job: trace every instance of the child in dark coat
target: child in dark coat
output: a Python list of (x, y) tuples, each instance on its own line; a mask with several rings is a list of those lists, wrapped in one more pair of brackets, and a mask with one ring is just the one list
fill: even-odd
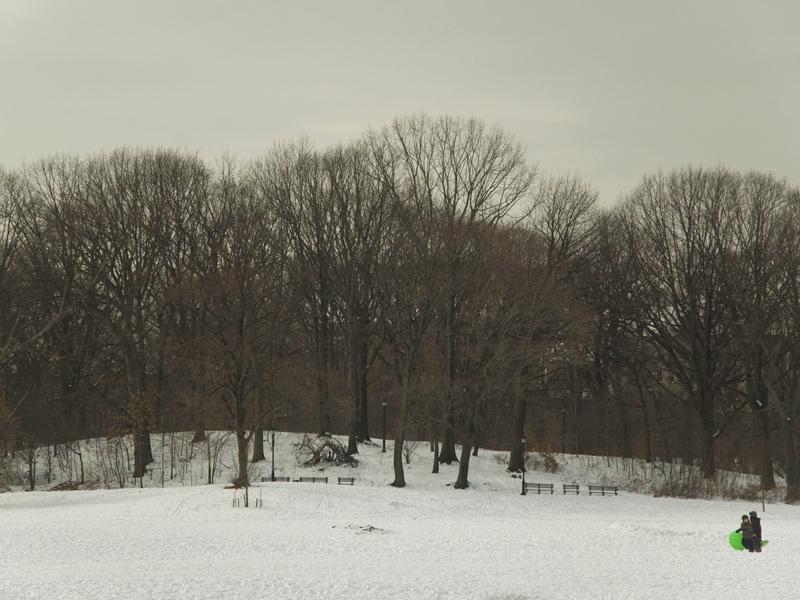
[(742, 533), (742, 542), (745, 548), (750, 552), (754, 552), (753, 528), (751, 523), (750, 523), (748, 515), (742, 515), (742, 524), (736, 531)]

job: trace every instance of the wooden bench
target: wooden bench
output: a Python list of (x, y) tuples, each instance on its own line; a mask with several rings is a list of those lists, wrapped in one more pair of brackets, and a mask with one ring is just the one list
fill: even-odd
[(338, 485), (348, 485), (353, 486), (354, 484), (355, 478), (353, 477), (338, 477)]
[(579, 494), (580, 492), (580, 486), (577, 484), (563, 484), (563, 492), (564, 494), (571, 493)]
[(262, 477), (261, 480), (263, 482), (273, 482), (271, 481), (280, 482), (289, 482), (291, 481), (290, 477), (283, 476), (279, 477), (277, 476), (273, 479), (270, 477)]
[(299, 482), (322, 483), (328, 483), (328, 477), (301, 477), (295, 481)]
[(591, 495), (595, 494), (606, 495), (617, 495), (618, 489), (616, 486), (607, 486), (589, 485), (589, 494)]
[(550, 492), (552, 495), (554, 491), (554, 484), (536, 483), (531, 483), (525, 482), (523, 485), (523, 495), (526, 495), (528, 490), (535, 491), (539, 494), (543, 492)]

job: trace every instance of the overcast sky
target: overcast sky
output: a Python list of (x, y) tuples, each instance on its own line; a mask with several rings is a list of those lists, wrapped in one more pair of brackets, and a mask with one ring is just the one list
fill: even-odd
[(228, 150), (246, 161), (267, 151), (276, 141), (306, 135), (320, 147), (358, 137), (368, 126), (381, 127), (397, 116), (421, 112), (479, 118), (491, 125), (500, 125), (526, 146), (530, 161), (555, 174), (577, 173), (598, 188), (602, 202), (609, 205), (636, 186), (644, 174), (690, 165), (767, 171), (800, 185), (800, 1), (782, 1), (500, 1), (228, 1), (0, 0), (0, 166), (10, 169), (53, 153), (89, 154), (125, 146), (182, 148), (212, 161)]

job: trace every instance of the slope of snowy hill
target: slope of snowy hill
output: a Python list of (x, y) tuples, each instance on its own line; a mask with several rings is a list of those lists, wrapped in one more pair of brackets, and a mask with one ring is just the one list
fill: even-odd
[[(391, 443), (385, 455), (379, 445), (360, 445), (359, 467), (299, 467), (296, 435), (278, 433), (275, 454), (275, 475), (291, 477), (292, 483), (260, 481), (271, 474), (272, 455), (267, 445), (267, 461), (254, 465), (246, 509), (242, 490), (230, 489), (232, 454), (227, 445), (216, 456), (219, 469), (215, 484), (205, 485), (210, 453), (184, 456), (188, 460), (162, 462), (155, 444), (156, 466), (140, 487), (68, 491), (43, 491), (20, 490), (0, 494), (0, 529), (5, 537), (0, 562), (0, 599), (104, 599), (333, 598), (350, 597), (451, 599), (699, 598), (714, 599), (749, 593), (775, 599), (796, 597), (800, 581), (795, 562), (800, 550), (800, 507), (769, 501), (757, 502), (663, 498), (622, 490), (615, 496), (588, 496), (588, 484), (613, 483), (630, 465), (598, 458), (555, 456), (561, 467), (554, 473), (537, 470), (534, 459), (525, 479), (530, 482), (555, 483), (555, 494), (521, 494), (520, 480), (505, 471), (503, 453), (483, 451), (471, 460), (470, 490), (453, 490), (458, 465), (443, 465), (439, 474), (431, 474), (431, 455), (425, 445), (415, 447), (405, 468), (407, 488), (392, 488)], [(728, 544), (727, 535), (738, 527), (742, 513), (758, 510), (769, 544), (760, 555), (734, 551)], [(84, 470), (96, 475), (105, 471), (91, 460), (90, 442), (86, 442)], [(329, 477), (327, 484), (294, 482), (301, 476)], [(581, 494), (562, 494), (561, 483), (579, 483)], [(354, 485), (336, 485), (339, 476), (354, 476)]]

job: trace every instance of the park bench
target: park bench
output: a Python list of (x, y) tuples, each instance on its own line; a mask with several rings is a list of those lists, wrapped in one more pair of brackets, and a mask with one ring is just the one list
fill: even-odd
[(526, 495), (528, 490), (534, 491), (538, 494), (545, 492), (550, 492), (552, 495), (554, 491), (554, 484), (536, 483), (532, 483), (524, 482), (523, 485), (523, 490), (522, 494)]
[(290, 477), (286, 476), (277, 477), (279, 476), (277, 476), (273, 478), (269, 477), (262, 477), (261, 480), (263, 482), (289, 482), (291, 481)]
[(295, 481), (299, 482), (322, 483), (328, 483), (328, 477), (301, 477)]
[(589, 485), (589, 494), (591, 495), (595, 494), (606, 495), (617, 495), (618, 488), (615, 486)]
[(579, 494), (580, 492), (580, 486), (577, 484), (563, 484), (563, 492), (564, 494), (571, 493)]
[(353, 486), (354, 484), (355, 478), (353, 477), (338, 477), (338, 484), (341, 485), (349, 485)]

